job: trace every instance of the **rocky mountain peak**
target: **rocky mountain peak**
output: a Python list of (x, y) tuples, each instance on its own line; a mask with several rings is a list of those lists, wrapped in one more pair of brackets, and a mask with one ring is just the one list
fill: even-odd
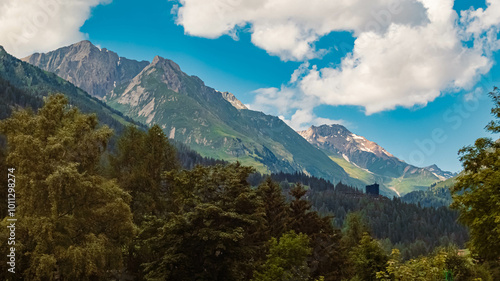
[(42, 54), (36, 53), (22, 60), (48, 71), (56, 74), (88, 92), (91, 95), (101, 98), (112, 90), (118, 85), (131, 80), (147, 66), (150, 62), (131, 60), (119, 56), (115, 53), (103, 48), (101, 49), (97, 47), (88, 40), (84, 40), (69, 46), (64, 47), (48, 53)]
[(451, 172), (447, 171), (444, 171), (441, 169), (435, 164), (429, 166), (424, 168), (432, 173), (441, 180), (445, 180), (456, 176), (456, 173)]
[(158, 56), (155, 56), (151, 64), (152, 65), (158, 68), (160, 68), (164, 70), (173, 70), (179, 72), (181, 72), (180, 66), (176, 63), (171, 60), (163, 58), (163, 57), (156, 55)]
[(223, 98), (236, 108), (239, 109), (249, 109), (239, 100), (231, 93), (227, 92), (223, 92), (217, 91), (218, 92), (222, 95)]

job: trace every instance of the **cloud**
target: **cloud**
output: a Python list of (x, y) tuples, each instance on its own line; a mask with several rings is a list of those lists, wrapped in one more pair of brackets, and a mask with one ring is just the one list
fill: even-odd
[(480, 8), (476, 10), (472, 10), (472, 9), (461, 12), (461, 23), (465, 30), (466, 39), (474, 41), (476, 48), (482, 48), (489, 56), (493, 52), (500, 49), (500, 42), (497, 37), (500, 27), (500, 1), (490, 1), (486, 1), (487, 5), (487, 9)]
[(343, 58), (339, 66), (320, 69), (313, 68), (300, 80), (299, 87), (304, 94), (317, 97), (322, 104), (337, 105), (352, 105), (364, 107), (367, 114), (393, 109), (398, 106), (409, 107), (424, 105), (438, 97), (443, 92), (471, 88), (482, 74), (486, 74), (493, 64), (480, 47), (466, 48), (461, 40), (461, 31), (455, 24), (457, 16), (453, 9), (453, 1), (422, 1), (427, 8), (430, 21), (422, 26), (414, 26), (392, 24), (384, 35), (365, 31), (356, 39), (353, 52)]
[(258, 89), (251, 107), (273, 114), (278, 114), (296, 127), (317, 119), (313, 113), (315, 107), (323, 104), (336, 106), (341, 105), (361, 106), (369, 114), (401, 107), (424, 106), (444, 93), (473, 88), (481, 75), (488, 73), (493, 64), (491, 54), (500, 48), (497, 38), (500, 20), (500, 1), (487, 0), (487, 9), (461, 11), (460, 17), (453, 8), (454, 0), (369, 0), (347, 1), (317, 0), (304, 1), (298, 0), (257, 0), (253, 1), (231, 0), (182, 0), (178, 12), (178, 23), (184, 27), (187, 34), (211, 38), (236, 32), (250, 32), (254, 44), (283, 60), (309, 61), (313, 58), (321, 58), (326, 51), (316, 49), (314, 44), (322, 37), (336, 31), (351, 31), (355, 39), (353, 50), (343, 57), (340, 64), (318, 69), (315, 65), (303, 64), (281, 88)]
[(318, 117), (310, 111), (306, 110), (300, 109), (293, 114), (290, 119), (286, 119), (283, 115), (278, 117), (297, 131), (302, 131), (307, 129), (313, 125), (318, 126), (326, 124), (330, 125), (331, 124), (338, 124), (351, 127), (345, 120), (336, 120), (325, 118)]
[(216, 38), (223, 35), (232, 35), (237, 31), (248, 27), (252, 35), (252, 41), (255, 45), (264, 49), (270, 54), (279, 56), (284, 60), (295, 60), (300, 61), (319, 57), (326, 51), (316, 50), (314, 43), (321, 37), (335, 31), (347, 30), (359, 34), (366, 31), (383, 32), (393, 23), (417, 25), (427, 21), (425, 9), (422, 5), (414, 0), (370, 0), (366, 1), (298, 0), (255, 0), (251, 1), (239, 0), (180, 0), (181, 6), (176, 6), (177, 23), (184, 27), (186, 34), (209, 38)]
[(85, 39), (85, 35), (79, 31), (81, 27), (89, 17), (91, 8), (100, 4), (105, 4), (112, 1), (108, 0), (2, 0), (0, 7), (0, 44), (10, 53), (18, 57), (23, 57), (31, 54), (34, 52), (43, 52), (48, 51)]
[(286, 85), (282, 85), (281, 88), (264, 88), (254, 91), (255, 97), (254, 102), (247, 107), (250, 109), (265, 112), (277, 116), (291, 127), (298, 131), (308, 129), (311, 125), (334, 124), (341, 124), (346, 126), (351, 125), (344, 120), (337, 120), (319, 117), (314, 114), (314, 108), (320, 103), (316, 97), (303, 95), (298, 89), (296, 85), (298, 76), (302, 75), (309, 65), (308, 63), (304, 63), (301, 67), (293, 73), (290, 82)]

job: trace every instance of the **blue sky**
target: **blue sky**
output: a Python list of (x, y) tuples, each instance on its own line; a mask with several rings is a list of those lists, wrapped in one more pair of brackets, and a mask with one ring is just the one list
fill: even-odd
[[(491, 102), (484, 95), (498, 84), (499, 67), (496, 63), (500, 57), (496, 49), (482, 41), (487, 31), (497, 31), (498, 22), (490, 26), (485, 19), (497, 19), (493, 13), (469, 13), (468, 23), (460, 22), (461, 15), (449, 27), (458, 30), (467, 24), (480, 30), (467, 31), (471, 38), (461, 40), (448, 52), (440, 53), (434, 51), (453, 39), (453, 32), (443, 34), (447, 39), (429, 36), (436, 21), (449, 18), (446, 8), (451, 0), (402, 0), (400, 10), (391, 14), (386, 13), (387, 8), (376, 6), (379, 1), (359, 1), (360, 7), (336, 7), (333, 1), (312, 0), (315, 4), (322, 3), (325, 8), (313, 10), (308, 7), (287, 7), (272, 13), (241, 0), (212, 0), (221, 3), (215, 10), (203, 6), (211, 1), (191, 0), (176, 1), (156, 0), (145, 1), (119, 0), (110, 1), (92, 0), (86, 10), (76, 6), (60, 15), (58, 24), (44, 23), (40, 36), (45, 35), (34, 46), (28, 44), (15, 55), (22, 56), (35, 51), (46, 51), (76, 42), (83, 37), (124, 57), (151, 61), (156, 55), (175, 60), (187, 74), (199, 76), (208, 85), (222, 91), (230, 91), (245, 104), (273, 115), (280, 115), (292, 126), (297, 129), (324, 122), (339, 120), (353, 132), (376, 142), (401, 159), (419, 166), (435, 164), (446, 170), (457, 171), (461, 168), (457, 152), (464, 145), (472, 144), (476, 138), (488, 135), (483, 128), (490, 119)], [(460, 0), (454, 3), (453, 8), (459, 15), (461, 10), (488, 8), (485, 1)], [(399, 77), (398, 69), (416, 71), (417, 75), (430, 78), (433, 83), (410, 83)], [(378, 80), (373, 81), (359, 73), (359, 69), (368, 69)], [(326, 22), (330, 10), (339, 11), (338, 18)], [(404, 33), (422, 34), (422, 38), (404, 38)], [(61, 24), (66, 14), (72, 16), (67, 25)], [(295, 80), (291, 81), (292, 74), (299, 69), (303, 69)], [(474, 70), (478, 75), (472, 75), (467, 71), (460, 71), (461, 67)], [(272, 101), (278, 108), (269, 107), (264, 101)], [(309, 1), (291, 0), (304, 6)], [(475, 45), (482, 44), (481, 51), (473, 49)], [(349, 63), (360, 64), (357, 69), (350, 67)], [(47, 40), (46, 30), (50, 30), (51, 40)], [(282, 100), (284, 96), (289, 97), (292, 102)], [(419, 28), (427, 25), (432, 27), (427, 30)], [(426, 10), (420, 2), (430, 5)], [(440, 75), (449, 71), (451, 75)], [(28, 13), (25, 6), (22, 13)], [(416, 53), (420, 58), (412, 58)], [(53, 45), (44, 45), (48, 41)]]

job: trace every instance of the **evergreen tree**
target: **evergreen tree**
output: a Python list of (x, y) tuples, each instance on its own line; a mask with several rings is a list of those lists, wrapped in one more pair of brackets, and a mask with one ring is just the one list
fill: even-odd
[(260, 184), (257, 190), (257, 193), (262, 200), (265, 209), (267, 226), (267, 234), (269, 238), (272, 237), (278, 238), (283, 234), (286, 228), (286, 224), (288, 219), (287, 212), (288, 206), (282, 193), (281, 188), (277, 183), (273, 182), (271, 178), (267, 177), (264, 182)]
[(350, 250), (359, 245), (365, 233), (369, 233), (369, 229), (364, 220), (361, 214), (357, 212), (348, 213), (344, 225), (342, 239), (342, 243), (346, 249)]
[(136, 224), (140, 225), (145, 218), (152, 215), (159, 216), (166, 211), (165, 201), (162, 189), (162, 173), (166, 171), (177, 170), (179, 166), (176, 155), (176, 150), (169, 142), (162, 130), (158, 125), (154, 125), (146, 133), (133, 126), (128, 126), (118, 142), (116, 153), (110, 156), (111, 171), (111, 176), (117, 179), (120, 186), (132, 195), (132, 202), (131, 206)]
[(133, 126), (128, 126), (118, 141), (116, 153), (110, 156), (111, 176), (118, 179), (118, 184), (132, 195), (131, 205), (135, 222), (139, 227), (139, 234), (128, 248), (128, 273), (132, 275), (137, 279), (143, 279), (143, 274), (141, 264), (151, 262), (152, 254), (147, 241), (159, 234), (158, 229), (165, 217), (166, 207), (165, 191), (163, 185), (162, 172), (179, 169), (175, 149), (169, 142), (159, 125), (154, 125), (146, 133)]
[(255, 257), (260, 253), (265, 241), (261, 240), (258, 231), (262, 229), (264, 224), (264, 212), (260, 201), (255, 192), (249, 185), (246, 180), (252, 169), (237, 164), (225, 166), (203, 167), (199, 166), (191, 171), (173, 171), (166, 174), (166, 181), (168, 193), (169, 212), (159, 235), (150, 241), (156, 259), (145, 265), (147, 279), (156, 280), (248, 280), (251, 276), (256, 265)]
[(322, 218), (317, 212), (311, 210), (311, 203), (303, 197), (308, 193), (299, 182), (289, 191), (293, 199), (290, 203), (289, 218), (287, 225), (288, 229), (300, 233), (307, 234), (311, 239), (312, 254), (308, 261), (312, 277), (317, 278), (322, 277), (326, 280), (339, 280), (345, 273), (346, 253), (341, 246), (341, 234), (339, 229), (335, 229), (332, 224), (332, 218), (327, 216)]
[(0, 122), (0, 132), (6, 135), (8, 142), (8, 153), (7, 162), (9, 166), (15, 168), (17, 204), (18, 204), (16, 230), (18, 266), (18, 274), (26, 280), (109, 280), (112, 274), (122, 269), (122, 249), (132, 238), (135, 230), (129, 206), (130, 196), (120, 189), (115, 181), (105, 179), (98, 174), (100, 158), (112, 133), (108, 127), (98, 128), (97, 118), (93, 115), (83, 115), (75, 108), (69, 108), (66, 98), (62, 95), (46, 97), (45, 104), (36, 115), (28, 111), (14, 112), (11, 118)]

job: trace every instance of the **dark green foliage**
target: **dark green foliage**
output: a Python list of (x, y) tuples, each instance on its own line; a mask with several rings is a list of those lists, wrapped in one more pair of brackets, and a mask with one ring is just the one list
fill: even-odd
[(296, 234), (293, 230), (279, 237), (279, 240), (273, 237), (270, 242), (270, 250), (266, 261), (260, 269), (254, 273), (253, 281), (286, 281), (290, 280), (301, 281), (309, 281), (309, 269), (306, 262), (307, 258), (311, 253), (310, 242), (308, 236), (304, 234)]
[(353, 275), (364, 281), (375, 281), (377, 272), (385, 270), (387, 262), (389, 259), (387, 255), (383, 250), (380, 245), (378, 241), (373, 239), (368, 233), (364, 233), (361, 240), (359, 244), (350, 251), (350, 260), (352, 261), (353, 269)]
[(132, 195), (133, 200), (131, 205), (134, 216), (134, 220), (139, 226), (144, 218), (151, 215), (158, 216), (165, 212), (165, 200), (162, 191), (162, 180), (161, 176), (163, 172), (178, 169), (179, 165), (176, 156), (175, 148), (171, 145), (163, 132), (159, 126), (155, 125), (146, 132), (134, 127), (128, 127), (119, 140), (117, 144), (117, 153), (110, 155), (111, 177), (116, 178), (121, 187)]
[(308, 264), (311, 270), (311, 276), (315, 278), (322, 276), (327, 280), (337, 280), (341, 278), (344, 271), (345, 257), (340, 243), (341, 237), (340, 230), (333, 227), (332, 221), (332, 217), (326, 216), (322, 217), (316, 212), (311, 209), (311, 203), (304, 198), (307, 192), (300, 183), (290, 190), (290, 194), (293, 198), (290, 203), (289, 220), (287, 224), (287, 228), (296, 232), (307, 234), (311, 240), (312, 255), (308, 260)]
[[(500, 197), (498, 196), (500, 183), (500, 142), (489, 138), (481, 138), (476, 140), (475, 145), (462, 148), (459, 152), (464, 170), (458, 177), (456, 185), (452, 189), (454, 201), (452, 206), (460, 211), (460, 220), (470, 227), (471, 233), (471, 249), (482, 258), (487, 260), (499, 262), (500, 254)], [(500, 90), (496, 88), (490, 93), (495, 105), (491, 112), (495, 119), (485, 128), (492, 133), (500, 133)]]
[[(129, 206), (130, 197), (114, 181), (105, 179), (98, 172), (99, 161), (112, 132), (108, 127), (97, 128), (98, 123), (95, 115), (83, 115), (75, 108), (69, 108), (66, 99), (63, 95), (47, 96), (45, 104), (36, 115), (29, 111), (15, 111), (12, 117), (0, 122), (0, 131), (7, 136), (8, 144), (7, 164), (15, 169), (17, 208), (16, 218), (17, 276), (22, 277), (26, 280), (83, 280), (110, 279), (122, 266), (122, 249), (132, 238), (135, 230)], [(7, 270), (3, 267), (0, 274), (6, 274)], [(1, 226), (5, 229), (6, 219)], [(6, 237), (2, 234), (2, 240), (6, 241)]]
[[(371, 234), (378, 239), (389, 238), (393, 246), (401, 250), (401, 255), (405, 260), (423, 254), (430, 254), (436, 247), (453, 244), (463, 247), (468, 239), (468, 230), (457, 222), (459, 212), (451, 210), (446, 207), (432, 208), (422, 208), (417, 205), (402, 202), (400, 198), (389, 199), (384, 197), (377, 199), (367, 197), (359, 190), (341, 183), (335, 185), (323, 179), (308, 176), (299, 173), (291, 174), (280, 173), (270, 175), (273, 180), (279, 182), (284, 192), (288, 192), (295, 182), (299, 182), (309, 187), (306, 197), (312, 204), (312, 208), (322, 215), (333, 215), (334, 225), (338, 227), (342, 227), (348, 213), (353, 212), (359, 212), (368, 225)], [(264, 179), (260, 174), (253, 174), (249, 179), (252, 185), (256, 185)]]
[(128, 258), (128, 273), (139, 279), (143, 278), (141, 264), (151, 261), (149, 247), (144, 241), (158, 235), (158, 231), (154, 231), (154, 227), (159, 227), (166, 215), (167, 203), (162, 175), (166, 171), (177, 170), (179, 166), (176, 156), (176, 150), (170, 143), (159, 126), (155, 125), (146, 132), (132, 126), (128, 127), (118, 141), (116, 152), (109, 157), (110, 169), (110, 176), (117, 179), (120, 186), (131, 194), (132, 198), (131, 205), (135, 223), (140, 227), (140, 233), (129, 247)]
[(287, 221), (289, 220), (288, 213), (288, 206), (282, 193), (281, 187), (277, 183), (272, 181), (270, 177), (267, 177), (265, 181), (260, 184), (257, 190), (257, 193), (261, 199), (264, 204), (267, 233), (265, 234), (269, 237), (279, 237), (283, 234), (286, 229), (287, 225)]
[(359, 245), (362, 239), (365, 234), (370, 232), (368, 227), (361, 214), (356, 212), (352, 213), (349, 213), (346, 218), (344, 222), (344, 226), (342, 230), (343, 237), (342, 238), (342, 242), (343, 246), (347, 249), (351, 249)]
[(257, 265), (253, 262), (260, 252), (264, 242), (258, 232), (264, 222), (264, 214), (261, 202), (246, 180), (252, 169), (235, 164), (225, 166), (197, 167), (191, 171), (171, 172), (166, 175), (169, 212), (159, 235), (150, 241), (157, 259), (149, 263), (145, 267), (148, 279), (171, 280), (248, 280)]

